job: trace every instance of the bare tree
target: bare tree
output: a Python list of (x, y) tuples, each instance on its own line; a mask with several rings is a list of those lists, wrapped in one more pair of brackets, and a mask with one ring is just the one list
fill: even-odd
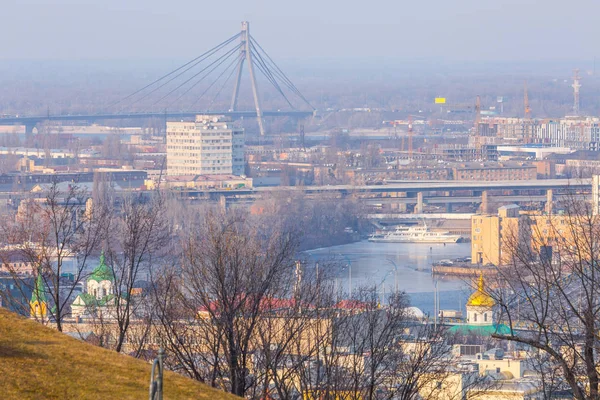
[[(356, 291), (350, 300), (339, 303), (332, 308), (335, 313), (332, 318), (331, 346), (326, 346), (326, 353), (323, 361), (328, 375), (327, 380), (319, 386), (311, 398), (317, 398), (323, 394), (327, 396), (337, 393), (344, 393), (351, 399), (398, 399), (409, 400), (423, 398), (432, 398), (451, 375), (452, 360), (450, 349), (445, 340), (443, 328), (429, 323), (416, 320), (408, 310), (408, 296), (404, 293), (392, 294), (388, 305), (381, 305), (379, 293), (372, 287), (365, 287)], [(444, 392), (444, 398), (453, 398), (448, 392)], [(453, 395), (461, 396), (463, 391), (458, 391)]]
[[(104, 234), (105, 239), (104, 246), (107, 263), (114, 277), (114, 290), (111, 308), (112, 320), (107, 322), (116, 324), (116, 334), (114, 349), (118, 352), (122, 351), (130, 330), (132, 319), (136, 319), (136, 329), (141, 330), (140, 324), (146, 325), (145, 331), (149, 331), (149, 319), (151, 315), (144, 306), (147, 302), (149, 284), (144, 287), (137, 287), (139, 281), (149, 281), (151, 269), (154, 263), (159, 264), (170, 248), (170, 232), (167, 226), (165, 212), (165, 197), (159, 192), (155, 192), (148, 198), (137, 195), (127, 196), (120, 202), (118, 210), (113, 208), (113, 201), (98, 205), (104, 214), (109, 216), (108, 221), (104, 226), (106, 230)], [(137, 354), (141, 350), (138, 345)]]
[[(36, 273), (43, 277), (46, 294), (49, 299), (48, 309), (50, 317), (56, 324), (57, 330), (62, 331), (63, 318), (69, 314), (70, 306), (74, 292), (86, 273), (90, 254), (100, 245), (105, 219), (102, 214), (87, 212), (85, 206), (88, 195), (75, 184), (70, 184), (63, 191), (57, 182), (50, 185), (44, 193), (45, 197), (38, 200), (26, 200), (22, 203), (13, 221), (6, 221), (3, 225), (4, 240), (12, 250), (17, 251)], [(31, 284), (31, 279), (21, 279), (22, 275), (13, 270), (16, 285), (26, 286)]]
[[(174, 353), (186, 370), (195, 377), (221, 387), (235, 394), (243, 396), (252, 385), (250, 371), (253, 339), (257, 333), (259, 321), (264, 315), (271, 300), (285, 297), (286, 281), (293, 279), (294, 259), (297, 243), (292, 231), (279, 231), (274, 225), (267, 230), (244, 214), (235, 212), (226, 215), (211, 211), (183, 245), (183, 266), (180, 272), (181, 281), (162, 279), (162, 285), (175, 288), (169, 295), (162, 297), (159, 308), (174, 313), (176, 317), (159, 316), (161, 327), (172, 347), (177, 347), (177, 343), (199, 341), (206, 346), (182, 346)], [(207, 363), (206, 369), (201, 370), (196, 362), (199, 353)], [(172, 303), (182, 306), (173, 308)]]
[[(576, 200), (574, 196), (563, 203), (564, 214), (522, 217), (520, 223), (523, 228), (505, 232), (505, 263), (498, 268), (496, 288), (490, 291), (500, 308), (499, 322), (507, 324), (513, 331), (508, 335), (495, 334), (496, 338), (510, 341), (539, 351), (546, 372), (554, 379), (556, 367), (560, 370), (562, 383), (569, 388), (576, 399), (595, 399), (599, 397), (598, 333), (600, 329), (600, 221), (589, 203)], [(549, 380), (548, 384), (557, 385)]]

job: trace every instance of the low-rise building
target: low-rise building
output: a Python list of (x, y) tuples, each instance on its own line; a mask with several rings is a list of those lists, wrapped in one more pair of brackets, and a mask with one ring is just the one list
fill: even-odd
[(463, 164), (459, 166), (453, 167), (453, 179), (461, 181), (466, 180), (494, 181), (509, 180), (533, 180), (537, 179), (537, 168), (533, 165), (525, 163), (471, 163), (467, 164)]
[(253, 188), (253, 179), (242, 176), (228, 175), (180, 175), (178, 176), (169, 176), (146, 180), (145, 185), (148, 190), (154, 190), (160, 184), (163, 188), (184, 190), (185, 189), (201, 190), (220, 189), (230, 190), (244, 188)]
[(514, 204), (498, 208), (498, 214), (488, 215), (475, 215), (471, 217), (472, 228), (471, 256), (473, 264), (492, 264), (497, 266), (514, 261), (516, 251), (527, 251), (531, 253), (526, 256), (545, 258), (552, 260), (553, 254), (558, 254), (560, 251), (577, 245), (577, 240), (584, 240), (588, 234), (582, 230), (589, 229), (589, 216), (578, 215), (532, 213), (521, 212), (518, 206)]

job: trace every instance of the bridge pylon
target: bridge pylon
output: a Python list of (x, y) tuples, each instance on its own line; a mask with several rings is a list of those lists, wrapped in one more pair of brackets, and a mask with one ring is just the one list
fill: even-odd
[(254, 68), (254, 64), (252, 58), (252, 52), (250, 46), (249, 21), (243, 21), (240, 37), (241, 42), (240, 53), (240, 59), (237, 70), (237, 74), (231, 103), (230, 111), (236, 111), (239, 94), (239, 90), (243, 69), (244, 61), (246, 61), (250, 77), (254, 101), (260, 133), (263, 137), (265, 133), (263, 122), (263, 118)]
[(33, 129), (37, 126), (37, 122), (28, 122), (30, 123), (25, 123), (25, 133), (28, 135), (33, 134)]

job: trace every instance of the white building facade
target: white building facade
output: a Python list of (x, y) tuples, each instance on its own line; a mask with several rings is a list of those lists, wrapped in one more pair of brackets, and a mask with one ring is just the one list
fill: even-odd
[(235, 126), (231, 120), (222, 116), (215, 116), (197, 115), (195, 122), (167, 122), (167, 175), (244, 175), (244, 132), (243, 128)]
[[(513, 143), (534, 143), (577, 150), (585, 150), (600, 151), (600, 117), (587, 117), (569, 116), (556, 119), (535, 119), (528, 122), (521, 118), (504, 118), (500, 117), (482, 118), (480, 125), (481, 142), (502, 144)], [(526, 130), (530, 130), (530, 136), (526, 135)], [(532, 125), (526, 128), (527, 123)]]

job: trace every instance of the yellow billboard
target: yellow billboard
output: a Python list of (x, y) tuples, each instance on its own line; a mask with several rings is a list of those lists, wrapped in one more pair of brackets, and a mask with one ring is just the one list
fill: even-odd
[(436, 97), (435, 100), (435, 104), (445, 104), (446, 102), (446, 98), (442, 97)]

